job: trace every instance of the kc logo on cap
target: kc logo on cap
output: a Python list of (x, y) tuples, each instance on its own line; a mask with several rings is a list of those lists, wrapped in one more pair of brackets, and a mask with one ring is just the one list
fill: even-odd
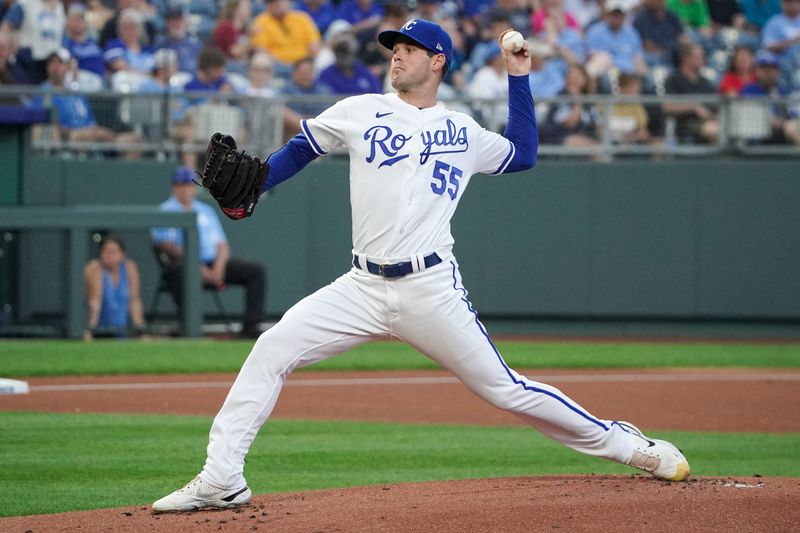
[(434, 53), (440, 53), (444, 55), (446, 68), (449, 69), (452, 61), (452, 42), (449, 35), (436, 23), (423, 19), (413, 19), (406, 22), (399, 31), (395, 30), (388, 30), (381, 32), (378, 36), (379, 42), (385, 47), (391, 50), (398, 38), (402, 36), (416, 43), (420, 46)]

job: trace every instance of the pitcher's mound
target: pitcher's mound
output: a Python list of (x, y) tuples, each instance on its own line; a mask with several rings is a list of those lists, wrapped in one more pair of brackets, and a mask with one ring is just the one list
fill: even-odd
[(338, 489), (256, 496), (250, 506), (234, 510), (208, 511), (194, 513), (152, 515), (149, 508), (143, 506), (61, 514), (0, 519), (0, 529), (7, 531), (139, 531), (172, 532), (179, 531), (362, 532), (465, 532), (604, 531), (609, 532), (658, 531), (792, 531), (800, 522), (800, 478), (695, 478), (683, 483), (669, 483), (642, 476), (587, 475), (583, 476), (555, 476), (434, 482)]

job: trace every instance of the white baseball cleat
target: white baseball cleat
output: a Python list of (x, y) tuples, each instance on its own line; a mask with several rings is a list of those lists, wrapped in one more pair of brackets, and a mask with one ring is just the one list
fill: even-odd
[(233, 508), (249, 503), (253, 494), (247, 486), (237, 489), (222, 489), (212, 485), (197, 476), (184, 487), (164, 497), (153, 503), (152, 508), (153, 513), (174, 512), (185, 512), (208, 508)]
[(648, 472), (656, 478), (669, 481), (684, 481), (689, 477), (690, 471), (689, 463), (681, 451), (668, 441), (648, 438), (635, 426), (627, 422), (616, 422), (627, 432), (641, 439), (642, 443), (635, 448), (628, 465)]

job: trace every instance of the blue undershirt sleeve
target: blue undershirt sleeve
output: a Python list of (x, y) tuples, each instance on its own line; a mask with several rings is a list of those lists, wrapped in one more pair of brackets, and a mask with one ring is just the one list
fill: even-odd
[(502, 173), (509, 173), (529, 169), (535, 166), (537, 160), (538, 146), (538, 132), (532, 96), (528, 76), (516, 76), (508, 75), (509, 89), (509, 116), (503, 136), (507, 138), (515, 145), (516, 151), (511, 161)]
[(307, 138), (303, 133), (299, 133), (286, 144), (268, 157), (267, 161), (270, 167), (269, 173), (262, 192), (266, 191), (297, 174), (309, 163), (318, 157), (312, 148)]

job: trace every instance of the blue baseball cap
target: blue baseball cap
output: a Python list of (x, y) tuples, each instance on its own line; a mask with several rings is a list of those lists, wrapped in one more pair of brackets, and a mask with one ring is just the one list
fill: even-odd
[(760, 50), (756, 56), (756, 66), (779, 66), (779, 61), (778, 57), (774, 54), (766, 50)]
[(186, 166), (179, 166), (175, 171), (172, 177), (172, 185), (194, 183), (194, 178), (195, 174), (193, 170)]
[(444, 29), (436, 23), (423, 19), (412, 19), (405, 23), (400, 30), (386, 30), (381, 32), (378, 36), (378, 41), (385, 47), (391, 50), (400, 36), (405, 37), (416, 43), (422, 47), (436, 54), (444, 54), (446, 69), (449, 70), (452, 62), (452, 42), (450, 37)]

